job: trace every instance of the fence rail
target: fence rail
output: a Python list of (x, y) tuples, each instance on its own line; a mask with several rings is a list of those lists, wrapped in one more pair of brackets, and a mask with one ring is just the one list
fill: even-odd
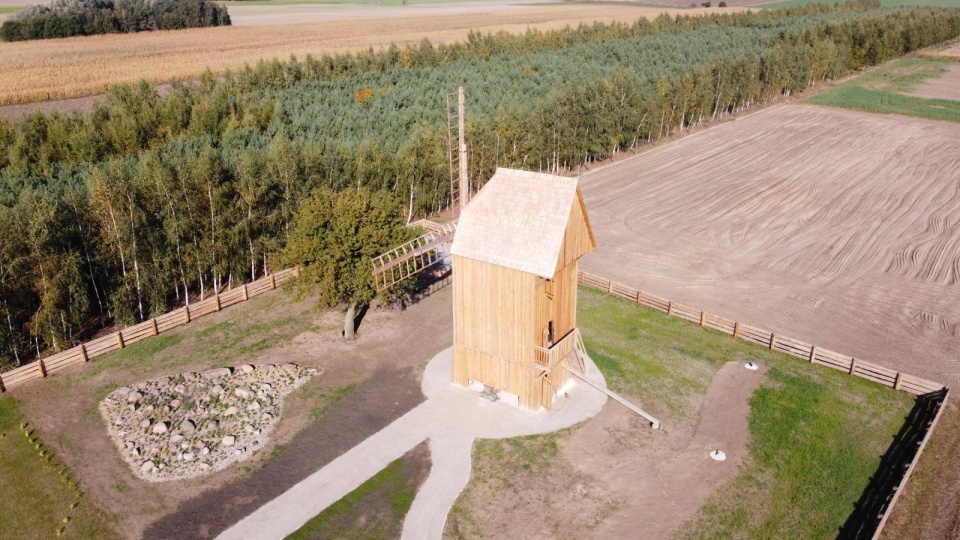
[(662, 312), (733, 336), (737, 338), (823, 366), (844, 372), (848, 374), (916, 395), (922, 395), (944, 390), (943, 384), (872, 363), (820, 347), (795, 338), (779, 335), (771, 331), (738, 322), (635, 289), (599, 276), (580, 271), (578, 275), (578, 283), (604, 290), (613, 295)]
[(687, 306), (617, 283), (605, 278), (580, 271), (578, 275), (578, 283), (604, 290), (611, 294), (682, 319), (687, 320), (749, 342), (802, 359), (808, 362), (844, 372), (894, 389), (916, 395), (929, 407), (936, 407), (934, 419), (925, 426), (922, 439), (911, 458), (900, 481), (895, 483), (879, 513), (872, 516), (876, 528), (872, 539), (877, 539), (912, 473), (944, 410), (950, 390), (942, 384), (826, 349), (791, 337), (779, 335), (767, 330), (748, 325)]
[(197, 318), (217, 312), (224, 308), (243, 302), (254, 296), (276, 289), (280, 284), (291, 279), (297, 275), (297, 269), (291, 268), (268, 275), (260, 279), (203, 300), (192, 305), (178, 309), (140, 323), (92, 340), (72, 348), (41, 359), (0, 374), (0, 393), (30, 381), (41, 379), (76, 364), (83, 364), (96, 357), (168, 331), (188, 323)]

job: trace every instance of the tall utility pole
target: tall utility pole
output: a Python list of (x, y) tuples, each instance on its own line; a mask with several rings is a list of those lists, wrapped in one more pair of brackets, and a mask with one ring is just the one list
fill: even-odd
[[(468, 174), (467, 148), (465, 137), (465, 95), (463, 87), (459, 87), (458, 92), (447, 95), (448, 130), (448, 154), (450, 181), (451, 207), (460, 212), (469, 201), (471, 195)], [(456, 96), (456, 110), (453, 104), (454, 96)]]
[(468, 164), (467, 147), (465, 139), (465, 96), (464, 89), (462, 86), (458, 88), (458, 111), (459, 151), (460, 155), (459, 164), (460, 171), (459, 178), (460, 183), (461, 203), (460, 210), (462, 211), (471, 198), (470, 186), (468, 176)]

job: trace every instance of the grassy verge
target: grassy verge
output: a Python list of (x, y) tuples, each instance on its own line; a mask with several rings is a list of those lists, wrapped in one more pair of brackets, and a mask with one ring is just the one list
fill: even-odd
[[(957, 7), (957, 0), (881, 0), (881, 7), (942, 7), (944, 8)], [(829, 4), (834, 4), (835, 2), (819, 0), (783, 0), (785, 1), (760, 4), (755, 7), (778, 9), (776, 8), (783, 8), (796, 7), (818, 2)]]
[[(200, 370), (240, 364), (262, 352), (288, 342), (301, 333), (316, 328), (317, 314), (308, 301), (290, 305), (290, 296), (280, 292), (252, 298), (248, 303), (230, 309), (228, 317), (218, 322), (204, 318), (166, 334), (138, 342), (123, 349), (97, 358), (83, 369), (51, 380), (66, 385), (97, 378), (104, 374), (118, 380), (125, 374), (136, 374), (139, 381), (153, 374), (168, 374), (180, 369)], [(279, 314), (267, 317), (262, 314), (279, 312)]]
[(80, 538), (117, 538), (111, 524), (103, 514), (82, 496), (82, 490), (65, 466), (45, 447), (36, 432), (28, 424), (25, 429), (21, 428), (23, 420), (16, 400), (9, 396), (0, 397), (0, 484), (0, 510), (3, 532), (22, 538), (45, 538), (57, 536)]
[(429, 471), (429, 458), (425, 442), (402, 457), (394, 461), (376, 475), (313, 518), (286, 538), (296, 540), (335, 538), (340, 539), (362, 539), (366, 540), (399, 538), (403, 521), (413, 501), (417, 490)]
[(844, 523), (875, 472), (884, 453), (913, 404), (913, 397), (835, 371), (810, 365), (800, 361), (596, 291), (585, 288), (581, 289), (579, 319), (588, 349), (613, 389), (629, 394), (670, 422), (696, 422), (696, 407), (714, 373), (727, 361), (753, 359), (767, 364), (772, 383), (756, 391), (750, 402), (750, 461), (731, 482), (721, 487), (701, 510), (699, 517), (683, 527), (678, 536), (690, 538), (775, 537), (812, 538), (834, 536)]
[(879, 113), (889, 113), (938, 120), (960, 122), (960, 101), (924, 98), (905, 95), (926, 79), (938, 77), (953, 63), (949, 60), (912, 58), (895, 61), (865, 76), (857, 78), (831, 88), (805, 99), (807, 103)]

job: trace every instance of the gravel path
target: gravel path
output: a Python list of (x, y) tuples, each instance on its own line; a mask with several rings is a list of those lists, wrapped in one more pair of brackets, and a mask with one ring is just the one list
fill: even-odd
[[(447, 349), (436, 356), (427, 366), (422, 385), (427, 401), (260, 508), (220, 535), (220, 539), (281, 538), (295, 531), (305, 522), (344, 496), (423, 440), (430, 439), (433, 469), (414, 501), (404, 526), (404, 538), (440, 538), (450, 509), (469, 478), (472, 442), (476, 438), (502, 438), (550, 432), (576, 424), (598, 413), (607, 400), (605, 394), (580, 383), (571, 389), (569, 398), (558, 402), (551, 413), (529, 414), (501, 403), (491, 403), (468, 391), (449, 384), (453, 349)], [(590, 364), (589, 374), (596, 384), (605, 386), (601, 372)]]

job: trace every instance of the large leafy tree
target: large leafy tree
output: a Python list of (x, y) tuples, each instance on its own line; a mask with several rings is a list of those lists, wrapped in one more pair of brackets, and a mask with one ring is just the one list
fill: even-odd
[(357, 309), (370, 303), (377, 295), (371, 274), (372, 268), (371, 259), (389, 249), (413, 237), (416, 232), (404, 226), (400, 201), (383, 191), (374, 192), (366, 189), (349, 189), (337, 192), (323, 186), (313, 191), (311, 195), (302, 201), (293, 219), (287, 244), (279, 256), (285, 266), (300, 266), (300, 278), (295, 282), (301, 294), (318, 292), (318, 307), (325, 309), (345, 304), (344, 335), (347, 339), (353, 339)]

